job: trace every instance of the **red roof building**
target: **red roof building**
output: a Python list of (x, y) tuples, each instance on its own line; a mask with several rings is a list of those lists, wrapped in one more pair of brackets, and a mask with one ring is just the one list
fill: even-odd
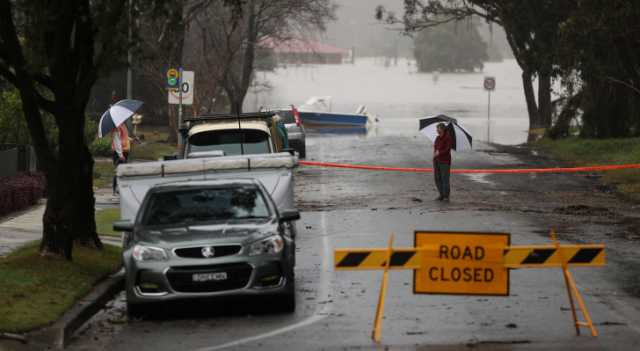
[(349, 50), (318, 42), (309, 40), (292, 39), (284, 41), (278, 41), (271, 38), (267, 38), (260, 43), (260, 47), (271, 50), (275, 55), (279, 63), (300, 63), (323, 64), (340, 64), (350, 54)]

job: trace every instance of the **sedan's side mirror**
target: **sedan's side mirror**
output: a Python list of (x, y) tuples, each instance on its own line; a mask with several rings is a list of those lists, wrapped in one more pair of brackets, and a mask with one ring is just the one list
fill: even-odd
[(129, 220), (121, 220), (113, 223), (113, 229), (114, 231), (125, 232), (132, 232), (134, 228), (134, 223)]
[(300, 214), (298, 210), (292, 209), (288, 209), (286, 210), (282, 210), (280, 214), (280, 222), (288, 222), (301, 219), (300, 218)]

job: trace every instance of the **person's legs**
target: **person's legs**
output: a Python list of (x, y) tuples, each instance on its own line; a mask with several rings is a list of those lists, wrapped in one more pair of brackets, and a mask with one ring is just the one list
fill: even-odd
[[(117, 176), (114, 171), (113, 181), (112, 179), (112, 185), (113, 195), (115, 195), (118, 193), (117, 184)], [(115, 151), (113, 154), (113, 163), (115, 168), (117, 169), (117, 167), (120, 162), (118, 154)]]
[(441, 164), (440, 166), (442, 185), (441, 184), (442, 190), (442, 194), (443, 198), (448, 200), (449, 199), (450, 191), (450, 169), (451, 165), (449, 164)]
[(440, 168), (441, 170), (441, 164), (435, 161), (434, 162), (434, 178), (437, 189), (439, 193), (439, 195), (438, 200), (442, 200), (443, 196), (442, 182), (441, 173)]

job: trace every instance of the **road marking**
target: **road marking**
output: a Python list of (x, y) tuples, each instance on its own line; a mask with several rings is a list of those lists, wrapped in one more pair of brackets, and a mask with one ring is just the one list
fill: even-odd
[[(330, 278), (329, 273), (333, 271), (332, 252), (330, 241), (330, 237), (327, 232), (327, 216), (325, 211), (320, 211), (321, 220), (321, 224), (323, 255), (319, 281), (320, 284), (317, 302), (327, 302), (322, 304), (317, 304), (314, 314), (296, 323), (267, 332), (249, 337), (233, 341), (220, 345), (195, 350), (198, 351), (214, 351), (234, 347), (248, 343), (276, 336), (303, 327), (313, 324), (325, 318), (329, 315), (331, 308), (329, 301), (329, 294)], [(325, 182), (321, 182), (321, 193), (323, 197), (327, 198)]]

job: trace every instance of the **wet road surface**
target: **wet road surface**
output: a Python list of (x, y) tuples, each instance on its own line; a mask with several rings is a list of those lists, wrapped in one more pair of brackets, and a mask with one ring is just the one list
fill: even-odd
[[(298, 223), (296, 283), (297, 310), (291, 315), (274, 310), (268, 300), (233, 299), (201, 301), (159, 307), (159, 313), (144, 320), (127, 321), (122, 294), (78, 333), (70, 350), (269, 350), (372, 349), (449, 350), (592, 349), (635, 350), (640, 340), (638, 257), (637, 208), (600, 188), (594, 176), (576, 175), (454, 175), (452, 179), (452, 199), (450, 203), (435, 202), (436, 193), (431, 174), (364, 171), (299, 167), (296, 178), (296, 200), (303, 217)], [(413, 275), (411, 271), (392, 271), (390, 275), (381, 345), (373, 344), (370, 336), (382, 272), (334, 272), (332, 249), (339, 247), (384, 247), (390, 233), (395, 233), (395, 246), (412, 246), (414, 230), (482, 231), (511, 233), (512, 244), (549, 243), (548, 230), (557, 227), (560, 240), (567, 242), (603, 242), (607, 244), (608, 266), (601, 268), (575, 268), (573, 272), (600, 335), (597, 339), (587, 336), (576, 337), (562, 275), (559, 270), (515, 270), (511, 272), (510, 297), (413, 295), (412, 291)], [(419, 136), (312, 136), (307, 137), (308, 160), (410, 167), (430, 167), (431, 145)], [(477, 145), (474, 152), (454, 154), (454, 168), (518, 167), (548, 165), (548, 161), (533, 156), (524, 149)]]

